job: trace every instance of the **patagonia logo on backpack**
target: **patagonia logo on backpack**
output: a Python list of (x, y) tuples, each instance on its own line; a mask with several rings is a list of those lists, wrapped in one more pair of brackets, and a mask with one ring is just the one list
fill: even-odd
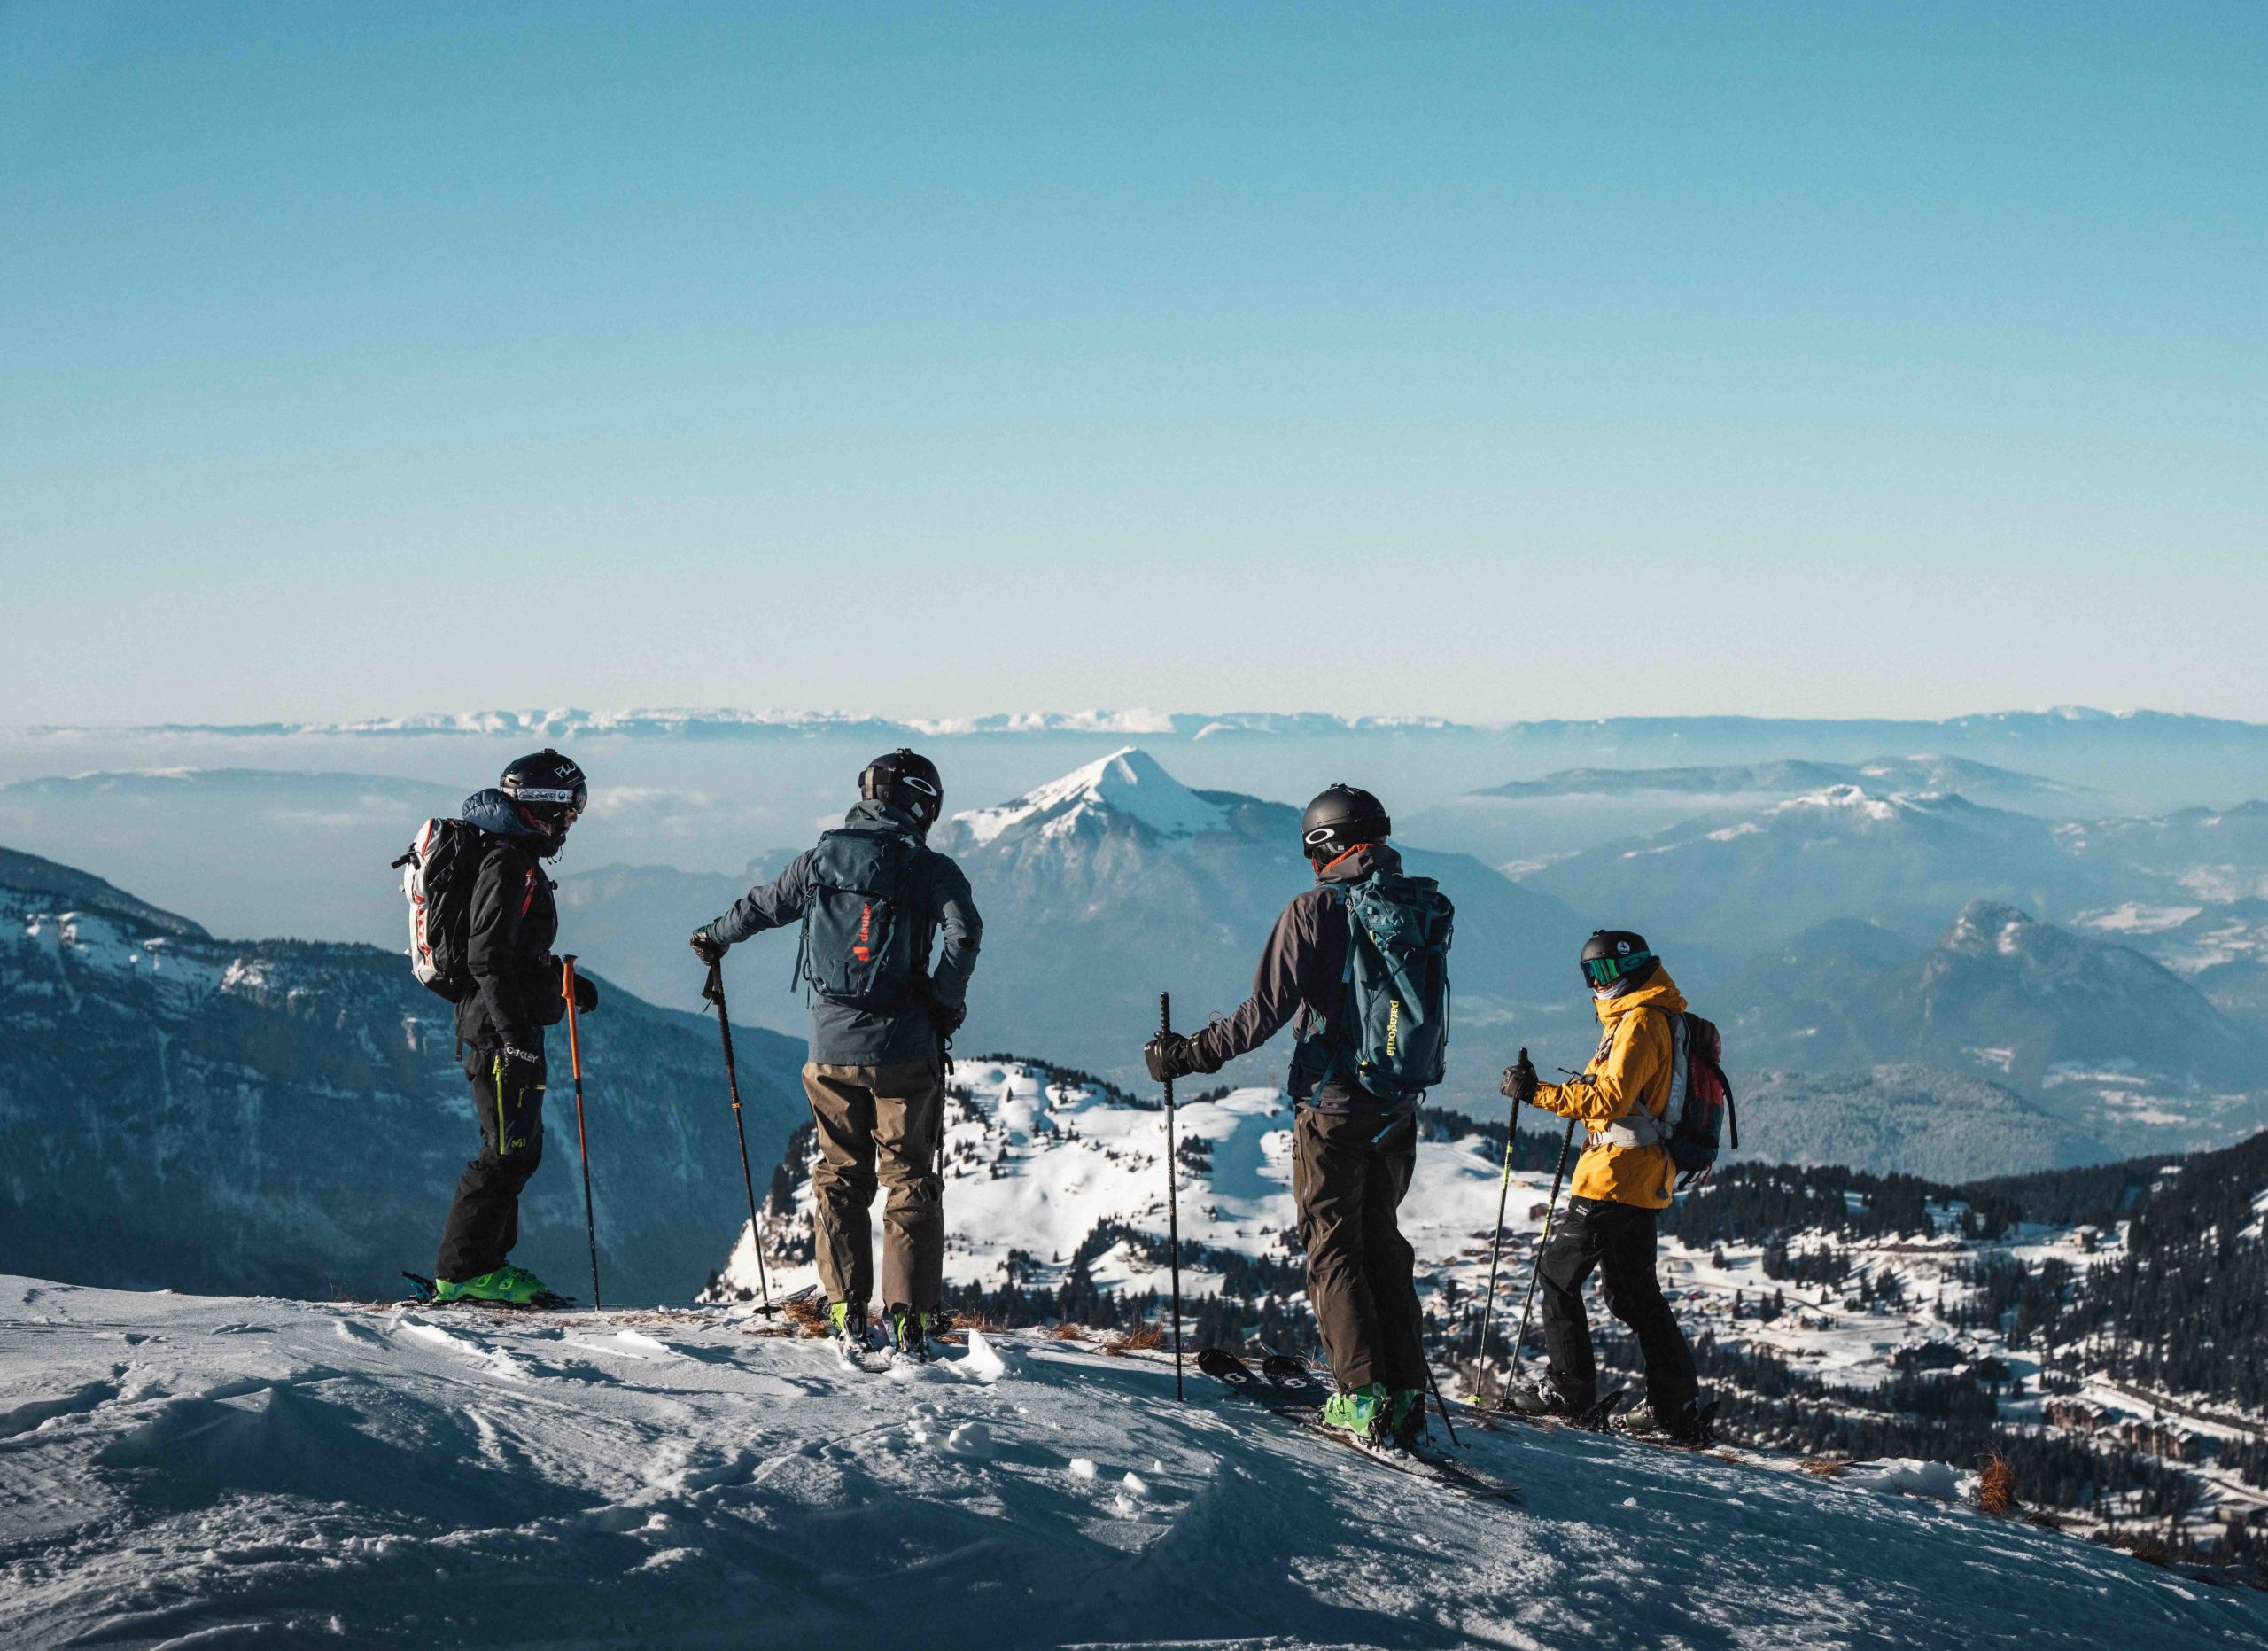
[(1734, 1150), (1739, 1147), (1734, 1092), (1722, 1066), (1721, 1036), (1716, 1024), (1688, 1011), (1669, 1013), (1673, 1043), (1669, 1092), (1666, 1106), (1658, 1118), (1641, 1105), (1595, 1136), (1614, 1146), (1662, 1145), (1681, 1177), (1681, 1190), (1699, 1184), (1713, 1169), (1720, 1151), (1721, 1134)]
[(408, 850), (391, 864), (402, 871), (402, 888), (408, 907), (411, 962), (416, 979), (453, 1004), (468, 999), (475, 989), (467, 962), (471, 895), (482, 832), (462, 819), (429, 819), (420, 827)]
[(810, 862), (813, 885), (804, 914), (795, 978), (823, 997), (850, 1007), (885, 1010), (899, 1009), (912, 1001), (924, 973), (928, 946), (922, 920), (913, 908), (913, 873), (920, 850), (917, 840), (900, 833), (838, 830), (823, 834)]
[(1445, 1069), (1451, 995), (1447, 962), (1453, 931), (1454, 908), (1433, 880), (1381, 871), (1347, 888), (1344, 903), (1349, 928), (1342, 1009), (1327, 1035), (1352, 1079), (1378, 1098), (1395, 1104), (1414, 1101), (1441, 1080)]

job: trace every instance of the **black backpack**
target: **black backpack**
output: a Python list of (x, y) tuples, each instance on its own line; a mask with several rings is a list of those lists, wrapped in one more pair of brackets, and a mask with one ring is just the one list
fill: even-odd
[(410, 955), (416, 977), (431, 990), (454, 1004), (471, 997), (476, 986), (468, 967), (470, 910), (485, 833), (460, 818), (428, 819), (418, 830), (408, 850), (391, 864), (403, 872), (402, 887), (408, 906)]
[(837, 829), (824, 834), (811, 855), (812, 886), (804, 916), (795, 977), (832, 1002), (865, 1009), (894, 1010), (908, 1006), (926, 979), (928, 938), (925, 917), (914, 908), (915, 872), (923, 846), (908, 833)]

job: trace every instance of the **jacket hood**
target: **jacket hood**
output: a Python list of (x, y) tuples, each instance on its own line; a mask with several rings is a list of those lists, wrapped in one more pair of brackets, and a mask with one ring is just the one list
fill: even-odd
[(1616, 999), (1594, 1001), (1596, 1013), (1601, 1023), (1610, 1025), (1639, 1008), (1652, 1008), (1669, 1012), (1683, 1011), (1689, 1005), (1665, 968), (1658, 962), (1651, 977), (1643, 985)]
[(844, 815), (845, 829), (866, 829), (906, 832), (926, 841), (926, 831), (912, 814), (882, 798), (870, 798), (858, 801)]
[(529, 825), (522, 817), (517, 803), (501, 790), (489, 789), (475, 792), (462, 805), (460, 816), (468, 823), (487, 832), (536, 848), (554, 843), (552, 836)]
[(1381, 842), (1361, 845), (1332, 861), (1317, 875), (1318, 883), (1349, 884), (1360, 882), (1377, 872), (1399, 872), (1403, 865), (1399, 853), (1390, 843)]

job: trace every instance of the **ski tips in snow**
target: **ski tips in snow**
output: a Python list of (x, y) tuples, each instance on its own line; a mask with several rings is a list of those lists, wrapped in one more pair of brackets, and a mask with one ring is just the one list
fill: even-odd
[(1254, 1401), (1310, 1433), (1331, 1441), (1391, 1469), (1482, 1499), (1512, 1503), (1522, 1499), (1518, 1487), (1423, 1445), (1416, 1450), (1369, 1444), (1341, 1428), (1326, 1425), (1322, 1418), (1323, 1387), (1303, 1362), (1285, 1354), (1271, 1353), (1257, 1372), (1236, 1352), (1213, 1346), (1198, 1351), (1198, 1368), (1231, 1392)]

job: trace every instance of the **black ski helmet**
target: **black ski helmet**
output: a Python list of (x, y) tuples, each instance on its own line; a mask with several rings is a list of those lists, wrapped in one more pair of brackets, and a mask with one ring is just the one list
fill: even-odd
[(924, 831), (936, 822), (941, 812), (944, 794), (941, 777), (933, 761), (908, 749), (903, 747), (872, 760), (858, 776), (861, 798), (884, 800), (914, 816)]
[(1375, 842), (1390, 835), (1393, 827), (1382, 804), (1374, 795), (1360, 788), (1337, 783), (1317, 795), (1305, 808), (1301, 821), (1302, 846), (1309, 859), (1319, 862), (1335, 859), (1358, 845)]
[(587, 781), (579, 765), (550, 747), (517, 759), (504, 768), (497, 788), (511, 797), (527, 819), (555, 842), (561, 841), (588, 804)]
[(1643, 937), (1632, 931), (1595, 931), (1581, 949), (1580, 963), (1586, 988), (1614, 995), (1643, 984), (1658, 966), (1658, 961)]

